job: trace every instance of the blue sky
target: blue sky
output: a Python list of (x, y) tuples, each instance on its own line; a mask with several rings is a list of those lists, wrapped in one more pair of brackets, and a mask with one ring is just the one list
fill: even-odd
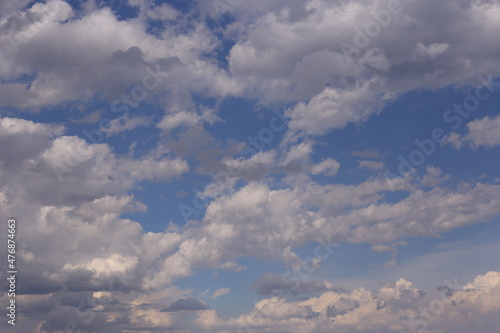
[[(82, 1), (8, 1), (0, 3), (0, 219), (17, 219), (18, 311), (15, 326), (4, 320), (0, 324), (5, 332), (358, 332), (496, 332), (500, 278), (498, 258), (500, 230), (500, 112), (500, 45), (494, 37), (500, 27), (500, 5), (494, 1), (377, 0), (372, 2), (325, 0)], [(1, 304), (8, 304), (10, 297), (4, 292)]]

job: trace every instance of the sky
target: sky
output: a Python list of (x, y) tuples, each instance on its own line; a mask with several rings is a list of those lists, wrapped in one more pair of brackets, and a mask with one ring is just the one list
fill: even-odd
[[(113, 333), (175, 332), (258, 333), (443, 333), (498, 332), (500, 303), (500, 69), (500, 2), (492, 0), (251, 0), (46, 0), (1, 0), (0, 5), (0, 221), (2, 332)], [(8, 220), (16, 220), (16, 296), (9, 296)], [(16, 306), (15, 326), (8, 321), (12, 299)]]

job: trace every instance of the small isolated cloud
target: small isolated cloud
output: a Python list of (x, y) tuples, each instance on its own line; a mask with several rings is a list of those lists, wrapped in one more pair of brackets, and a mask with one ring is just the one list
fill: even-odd
[(229, 288), (222, 288), (215, 290), (211, 298), (214, 299), (216, 299), (221, 296), (226, 294), (230, 293), (231, 289)]
[(311, 169), (311, 174), (316, 175), (321, 175), (332, 176), (336, 175), (340, 167), (340, 165), (337, 161), (330, 158), (324, 160), (318, 164), (314, 165)]
[(185, 299), (179, 299), (173, 303), (168, 307), (161, 310), (161, 312), (168, 312), (189, 311), (198, 311), (210, 309), (210, 307), (206, 304), (203, 301), (192, 298), (189, 298)]
[(239, 272), (243, 271), (247, 269), (247, 267), (239, 265), (236, 262), (232, 261), (227, 261), (219, 266), (220, 269), (227, 271)]
[(374, 252), (379, 252), (377, 253), (386, 252), (396, 252), (399, 250), (395, 248), (390, 246), (378, 245), (374, 245), (376, 246), (372, 246), (371, 250)]
[[(382, 266), (388, 268), (392, 268), (396, 267), (397, 263), (397, 252), (399, 252), (400, 251), (396, 248), (391, 246), (381, 245), (374, 245), (376, 246), (372, 246), (371, 250), (374, 252), (380, 253), (387, 252), (392, 252), (391, 257), (391, 259)], [(370, 265), (373, 267), (377, 267), (377, 265)]]
[(266, 273), (265, 275), (261, 277), (255, 282), (253, 286), (257, 291), (259, 295), (274, 295), (282, 292), (294, 294), (324, 292), (333, 290), (337, 289), (331, 283), (322, 281), (304, 281), (296, 288), (296, 284), (291, 284), (280, 275), (270, 273)]
[(377, 170), (381, 170), (385, 167), (383, 162), (378, 161), (362, 160), (360, 161), (359, 162), (360, 168), (365, 169)]
[(408, 246), (409, 244), (409, 243), (403, 240), (396, 242), (391, 244), (391, 246)]
[(352, 156), (362, 158), (379, 158), (381, 157), (381, 153), (379, 151), (373, 150), (366, 150), (362, 151), (354, 151), (349, 154)]

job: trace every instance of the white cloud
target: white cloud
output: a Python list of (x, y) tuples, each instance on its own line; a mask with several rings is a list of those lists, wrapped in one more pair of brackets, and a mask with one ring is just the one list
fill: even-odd
[[(491, 272), (483, 276), (478, 276), (475, 281), (488, 281), (480, 291), (474, 290), (463, 291), (457, 290), (450, 296), (443, 295), (430, 301), (423, 298), (424, 292), (418, 289), (410, 282), (402, 278), (393, 283), (386, 284), (374, 292), (361, 288), (348, 292), (326, 292), (317, 297), (301, 300), (293, 300), (275, 297), (262, 300), (256, 303), (252, 312), (225, 321), (219, 318), (215, 312), (209, 314), (199, 314), (197, 323), (208, 332), (215, 332), (234, 329), (245, 330), (258, 330), (262, 332), (314, 332), (326, 331), (375, 333), (382, 332), (432, 332), (437, 331), (447, 333), (456, 332), (455, 322), (459, 321), (461, 325), (472, 319), (476, 328), (482, 321), (486, 320), (485, 332), (494, 332), (494, 321), (488, 320), (491, 315), (498, 310), (498, 302), (493, 301), (500, 291), (497, 276), (499, 272)], [(468, 332), (460, 328), (458, 332)]]
[(468, 146), (474, 149), (480, 147), (491, 148), (500, 145), (500, 116), (491, 117), (487, 115), (486, 117), (472, 121), (467, 124), (467, 133), (461, 136), (456, 133), (451, 133), (448, 137), (446, 143), (451, 144), (454, 148), (459, 149), (464, 146)]
[(231, 292), (231, 289), (229, 288), (221, 288), (216, 290), (215, 290), (212, 296), (211, 297), (212, 299), (216, 299)]
[(332, 176), (336, 175), (340, 167), (340, 164), (336, 161), (330, 158), (328, 158), (319, 163), (315, 165), (311, 168), (311, 174), (316, 175), (324, 174), (325, 175)]
[(201, 122), (211, 124), (215, 122), (217, 118), (213, 109), (204, 109), (201, 114), (186, 112), (188, 111), (180, 111), (176, 113), (170, 115), (166, 115), (163, 119), (157, 126), (161, 129), (168, 132), (178, 127), (183, 126), (191, 127), (197, 125)]
[(110, 121), (109, 126), (101, 129), (107, 136), (111, 136), (125, 131), (129, 131), (139, 127), (147, 126), (151, 123), (151, 119), (143, 116), (131, 117), (125, 116), (127, 117), (122, 117), (116, 118)]
[(434, 59), (440, 55), (442, 55), (448, 49), (450, 45), (446, 43), (434, 43), (430, 45), (426, 46), (421, 43), (417, 43), (416, 46), (416, 51), (418, 54), (427, 56), (433, 59)]
[[(167, 4), (157, 6), (146, 1), (132, 0), (126, 5), (137, 6), (138, 18), (122, 20), (110, 9), (88, 1), (77, 14), (67, 2), (55, 0), (30, 4), (23, 14), (18, 12), (29, 2), (8, 0), (0, 3), (0, 105), (32, 111), (61, 108), (60, 112), (74, 112), (72, 101), (78, 101), (77, 109), (104, 102), (127, 109), (139, 108), (141, 100), (165, 112), (157, 127), (163, 131), (159, 146), (137, 158), (134, 154), (120, 155), (109, 144), (90, 144), (77, 135), (65, 135), (65, 127), (14, 118), (0, 118), (0, 218), (4, 221), (14, 213), (19, 222), (19, 265), (25, 268), (19, 278), (24, 293), (17, 298), (25, 311), (19, 311), (19, 331), (59, 332), (69, 320), (82, 321), (75, 308), (92, 301), (83, 308), (96, 312), (92, 325), (114, 332), (141, 331), (228, 332), (249, 325), (260, 332), (417, 332), (411, 318), (419, 315), (422, 292), (411, 283), (412, 273), (375, 291), (360, 288), (342, 292), (329, 281), (307, 281), (297, 293), (312, 293), (318, 297), (295, 299), (266, 298), (259, 301), (254, 312), (223, 320), (209, 305), (191, 297), (194, 290), (181, 290), (173, 285), (177, 279), (188, 277), (201, 269), (221, 269), (232, 275), (244, 270), (237, 259), (252, 257), (278, 259), (291, 268), (303, 263), (295, 250), (315, 241), (388, 244), (402, 237), (435, 236), (453, 229), (489, 220), (500, 212), (500, 185), (477, 183), (453, 187), (438, 167), (428, 167), (423, 178), (369, 179), (358, 184), (314, 183), (309, 175), (336, 175), (340, 164), (331, 157), (314, 164), (316, 142), (299, 138), (324, 134), (352, 123), (360, 123), (375, 115), (400, 94), (414, 89), (431, 89), (470, 82), (478, 74), (498, 75), (498, 40), (500, 4), (486, 0), (402, 1), (403, 13), (393, 16), (390, 25), (346, 60), (339, 43), (354, 41), (356, 31), (375, 19), (370, 11), (387, 8), (389, 0), (371, 2), (324, 0), (273, 0), (233, 1), (227, 10), (236, 20), (212, 31), (208, 24), (187, 19), (195, 11), (185, 15)], [(177, 226), (165, 219), (164, 232), (149, 232), (123, 214), (147, 211), (148, 207), (130, 193), (146, 181), (167, 182), (191, 170), (187, 162), (174, 154), (216, 145), (203, 126), (219, 121), (216, 109), (227, 96), (251, 97), (258, 105), (286, 103), (289, 131), (282, 145), (246, 158), (231, 158), (214, 148), (206, 153), (221, 170), (238, 169), (239, 173), (220, 188), (206, 187), (202, 194), (208, 206), (200, 221)], [(450, 305), (429, 325), (428, 332), (470, 332), (469, 321), (487, 332), (499, 329), (491, 318), (498, 314), (499, 273), (491, 272), (478, 277), (450, 297)], [(494, 147), (500, 144), (498, 115), (469, 122), (466, 135), (453, 134), (448, 140), (457, 147)], [(152, 117), (117, 115), (102, 132), (110, 136), (142, 126), (152, 126)], [(393, 252), (389, 266), (395, 266), (397, 244), (372, 246), (374, 252)], [(263, 295), (281, 282), (269, 275), (257, 286)], [(226, 60), (219, 56), (224, 46), (221, 36), (235, 42)], [(105, 110), (80, 116), (83, 123), (94, 123)], [(375, 150), (352, 153), (362, 159), (381, 157)], [(380, 170), (383, 162), (363, 160), (359, 166)], [(114, 278), (120, 279), (124, 293), (108, 291)], [(215, 2), (206, 0), (198, 2), (203, 13), (209, 13)], [(228, 287), (213, 292), (213, 300), (230, 292)], [(169, 139), (180, 127), (179, 143)], [(199, 105), (206, 97), (214, 109)], [(206, 175), (205, 164), (194, 170)], [(286, 177), (266, 177), (273, 174), (285, 173)], [(312, 260), (315, 270), (322, 263)]]
[[(496, 63), (498, 44), (489, 42), (499, 26), (495, 19), (500, 11), (498, 4), (487, 0), (475, 2), (443, 0), (436, 6), (435, 2), (428, 0), (416, 2), (402, 0), (396, 11), (383, 26), (379, 23), (381, 12), (388, 12), (391, 1), (379, 0), (367, 4), (360, 1), (329, 1), (311, 0), (303, 2), (290, 2), (278, 9), (276, 1), (265, 4), (252, 2), (252, 9), (244, 1), (233, 8), (230, 12), (238, 18), (228, 29), (228, 35), (236, 39), (238, 43), (230, 50), (229, 61), (231, 73), (251, 89), (247, 90), (265, 102), (300, 102), (288, 110), (287, 114), (291, 119), (290, 128), (292, 132), (299, 131), (311, 135), (321, 135), (332, 129), (342, 128), (351, 122), (361, 122), (376, 114), (397, 95), (414, 89), (432, 89), (458, 83), (471, 83), (477, 76), (491, 73), (495, 76), (499, 73)], [(378, 25), (379, 33), (372, 37), (365, 33), (363, 46), (355, 46), (365, 28)], [(342, 43), (349, 43), (358, 49), (346, 59), (341, 48)], [(454, 19), (459, 12), (466, 13), (460, 20)], [(478, 49), (476, 44), (480, 41), (488, 46)], [(433, 17), (445, 18), (436, 21)]]
[(379, 161), (363, 160), (362, 159), (359, 163), (360, 168), (376, 170), (381, 170), (385, 168), (384, 163)]

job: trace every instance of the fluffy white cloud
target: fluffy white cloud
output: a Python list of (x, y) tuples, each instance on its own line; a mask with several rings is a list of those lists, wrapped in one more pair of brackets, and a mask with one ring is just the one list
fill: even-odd
[(163, 119), (157, 126), (161, 129), (168, 132), (176, 128), (181, 126), (185, 126), (189, 127), (197, 125), (201, 122), (211, 124), (217, 120), (214, 110), (210, 109), (206, 109), (201, 112), (201, 114), (191, 113), (185, 111), (181, 111), (170, 115), (166, 115)]
[(487, 115), (486, 117), (472, 121), (467, 124), (467, 133), (461, 136), (456, 133), (451, 133), (448, 137), (446, 142), (457, 149), (461, 148), (464, 146), (468, 146), (474, 149), (482, 146), (487, 148), (491, 148), (500, 145), (500, 116), (491, 117)]
[[(4, 34), (0, 38), (0, 77), (8, 79), (0, 84), (1, 105), (36, 110), (48, 106), (58, 105), (78, 99), (82, 102), (92, 102), (99, 98), (111, 103), (111, 109), (135, 108), (141, 101), (156, 102), (171, 114), (181, 110), (194, 111), (195, 106), (189, 93), (205, 93), (209, 96), (218, 97), (241, 93), (239, 85), (218, 65), (202, 56), (215, 51), (220, 43), (209, 29), (201, 22), (189, 27), (183, 26), (186, 22), (179, 17), (174, 9), (167, 5), (141, 7), (140, 14), (136, 19), (119, 20), (109, 8), (90, 8), (76, 16), (68, 3), (58, 0), (52, 0), (45, 3), (37, 3), (22, 13), (14, 13), (0, 21), (0, 31)], [(154, 35), (146, 31), (147, 24), (144, 20), (168, 19), (173, 21)], [(21, 77), (34, 74), (33, 78), (26, 80)]]
[[(250, 257), (278, 259), (293, 269), (304, 264), (295, 250), (315, 241), (387, 244), (402, 237), (430, 236), (491, 219), (500, 212), (500, 185), (477, 183), (449, 187), (440, 168), (428, 167), (425, 176), (387, 179), (374, 176), (357, 184), (315, 183), (310, 175), (336, 175), (340, 164), (332, 158), (316, 161), (315, 142), (302, 137), (321, 135), (379, 113), (385, 105), (403, 92), (469, 82), (478, 74), (498, 74), (499, 3), (487, 0), (401, 1), (402, 12), (391, 16), (390, 28), (383, 27), (362, 46), (358, 45), (364, 31), (392, 1), (291, 0), (284, 3), (280, 0), (224, 0), (223, 11), (237, 19), (214, 30), (213, 25), (192, 20), (169, 5), (155, 5), (148, 1), (131, 0), (126, 4), (137, 8), (137, 18), (122, 20), (110, 9), (88, 1), (78, 13), (66, 1), (54, 0), (30, 4), (24, 12), (19, 12), (28, 2), (7, 0), (0, 3), (0, 106), (39, 111), (55, 107), (71, 113), (95, 102), (120, 112), (100, 134), (113, 135), (142, 126), (152, 126), (154, 119), (128, 113), (142, 102), (165, 113), (156, 127), (162, 132), (158, 146), (141, 155), (121, 155), (109, 144), (90, 144), (76, 135), (66, 135), (63, 126), (38, 123), (13, 117), (0, 119), (0, 217), (3, 221), (15, 214), (19, 222), (18, 263), (22, 266), (19, 329), (24, 332), (60, 332), (68, 322), (90, 318), (93, 326), (111, 332), (139, 331), (230, 332), (249, 325), (260, 332), (417, 332), (422, 293), (404, 278), (374, 291), (360, 288), (345, 292), (328, 281), (306, 281), (293, 295), (312, 293), (318, 297), (297, 300), (272, 297), (258, 301), (254, 312), (225, 320), (201, 300), (193, 298), (193, 290), (181, 290), (172, 284), (202, 269), (226, 270), (228, 275), (245, 270), (238, 259)], [(182, 226), (166, 223), (164, 232), (147, 232), (124, 214), (146, 211), (148, 207), (129, 193), (146, 181), (167, 182), (191, 170), (186, 160), (175, 155), (188, 156), (194, 152), (202, 163), (194, 171), (204, 175), (213, 170), (235, 171), (222, 186), (208, 186), (199, 194), (207, 211)], [(238, 144), (230, 141), (228, 149), (220, 148), (204, 126), (219, 121), (217, 109), (225, 96), (251, 97), (258, 105), (285, 103), (289, 132), (280, 146), (243, 157), (234, 157)], [(469, 320), (494, 329), (492, 318), (498, 310), (498, 273), (492, 272), (479, 277), (451, 296), (445, 310), (429, 325), (428, 332), (462, 332)], [(449, 136), (457, 144), (492, 147), (500, 143), (497, 133), (499, 117), (488, 117), (469, 123), (465, 136)], [(267, 296), (284, 284), (277, 276), (266, 275), (255, 284), (259, 293)], [(79, 116), (81, 123), (94, 123), (108, 111), (92, 106), (92, 113)], [(198, 8), (212, 16), (217, 1), (202, 0)], [(379, 159), (379, 152), (353, 152), (360, 159)], [(383, 162), (363, 160), (359, 166), (380, 170)], [(393, 251), (395, 264), (395, 246), (374, 245), (373, 252)], [(357, 49), (347, 57), (341, 43), (350, 43)], [(228, 287), (213, 291), (213, 300), (230, 292)], [(233, 40), (227, 59), (220, 56)], [(312, 268), (319, 268), (321, 260), (311, 260)], [(60, 108), (76, 100), (78, 105)]]
[(330, 158), (328, 158), (313, 166), (310, 172), (314, 175), (318, 175), (322, 174), (330, 176), (334, 176), (338, 171), (340, 167), (340, 164), (336, 161)]
[[(389, 242), (402, 237), (415, 236), (433, 236), (456, 228), (489, 220), (499, 212), (500, 202), (498, 186), (478, 183), (454, 190), (442, 186), (426, 190), (410, 183), (411, 179), (372, 179), (358, 185), (320, 185), (312, 183), (285, 189), (273, 189), (261, 182), (252, 182), (238, 190), (222, 194), (209, 203), (201, 227), (193, 229), (190, 238), (182, 243), (178, 251), (158, 266), (158, 274), (148, 276), (144, 283), (149, 288), (155, 289), (178, 278), (189, 276), (195, 267), (216, 268), (223, 262), (236, 259), (241, 256), (272, 257), (280, 259), (291, 266), (300, 264), (300, 259), (290, 249), (320, 240), (328, 242)], [(388, 203), (383, 201), (384, 195), (397, 191), (407, 192), (407, 196), (398, 202)]]
[[(303, 2), (290, 2), (278, 9), (273, 1), (266, 5), (258, 3), (252, 10), (244, 1), (229, 11), (239, 19), (228, 28), (228, 35), (237, 39), (237, 44), (231, 49), (229, 60), (231, 73), (252, 88), (247, 90), (268, 102), (300, 102), (288, 110), (287, 114), (291, 119), (291, 131), (302, 131), (306, 134), (314, 135), (323, 134), (332, 129), (341, 128), (350, 122), (360, 122), (377, 113), (399, 94), (413, 89), (442, 87), (450, 84), (471, 82), (477, 75), (499, 74), (495, 61), (499, 45), (491, 42), (493, 32), (499, 28), (497, 17), (500, 10), (498, 3), (486, 0), (472, 3), (468, 1), (442, 1), (437, 5), (432, 1), (393, 1), (379, 0), (367, 4), (360, 1), (331, 1), (312, 0)], [(488, 46), (478, 48), (478, 40)], [(460, 13), (461, 20), (451, 19)], [(446, 18), (436, 20), (432, 17)]]
[[(498, 272), (490, 272), (483, 276), (478, 276), (472, 284), (481, 284), (482, 288), (480, 292), (475, 289), (453, 290), (451, 296), (443, 292), (438, 298), (432, 299), (424, 298), (424, 292), (414, 287), (412, 283), (402, 278), (395, 282), (387, 284), (374, 292), (361, 288), (350, 291), (337, 292), (329, 291), (319, 296), (303, 300), (295, 300), (275, 297), (256, 302), (253, 312), (225, 321), (217, 317), (215, 312), (200, 314), (198, 318), (198, 325), (210, 332), (221, 332), (227, 330), (236, 329), (240, 331), (257, 330), (261, 332), (322, 332), (326, 331), (375, 333), (382, 332), (452, 332), (472, 318), (476, 325), (482, 320), (488, 320), (490, 316), (498, 310), (498, 302), (493, 302), (499, 291)], [(490, 320), (483, 327), (486, 332), (495, 332)], [(458, 332), (467, 332), (462, 328)], [(458, 320), (461, 324), (453, 324)], [(484, 283), (478, 281), (489, 281)]]

